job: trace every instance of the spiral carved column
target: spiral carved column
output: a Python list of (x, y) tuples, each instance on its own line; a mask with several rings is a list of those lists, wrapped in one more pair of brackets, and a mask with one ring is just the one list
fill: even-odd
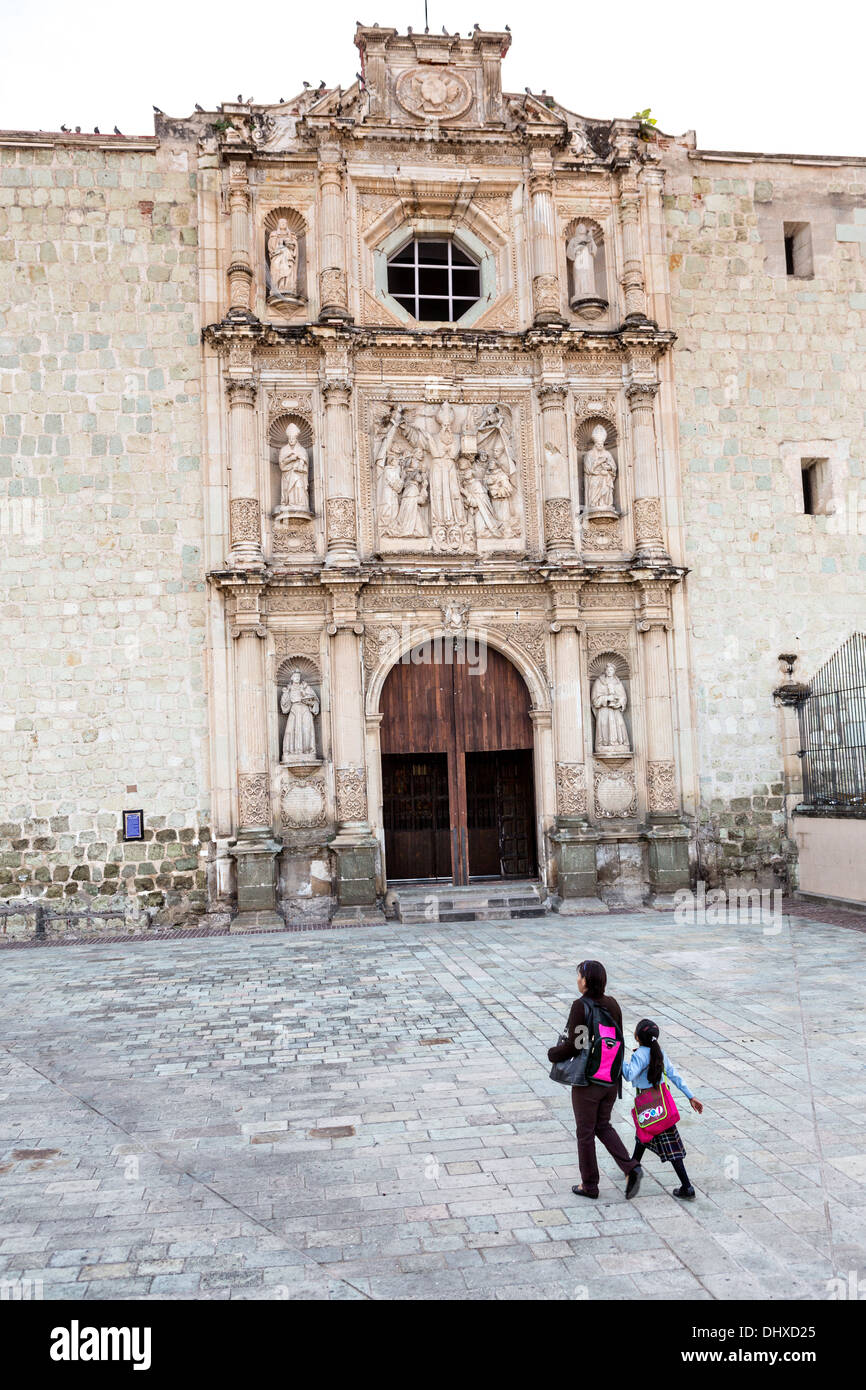
[(346, 380), (333, 380), (324, 383), (322, 389), (325, 402), (325, 440), (327, 495), (326, 507), (328, 564), (358, 564), (356, 521), (354, 462), (352, 443), (352, 426), (350, 410), (351, 384)]
[(344, 182), (341, 153), (338, 147), (322, 146), (319, 152), (320, 226), (320, 320), (351, 320), (348, 303), (346, 267), (345, 231)]
[(250, 204), (246, 165), (242, 160), (232, 161), (228, 196), (231, 228), (231, 254), (228, 272), (230, 312), (249, 315), (251, 309), (251, 298), (253, 275), (250, 244), (249, 209)]
[(659, 470), (654, 413), (654, 403), (658, 388), (657, 383), (633, 383), (626, 392), (631, 414), (633, 451), (635, 559), (653, 562), (668, 559), (663, 531)]
[(564, 323), (561, 306), (561, 290), (557, 269), (555, 220), (551, 171), (548, 167), (535, 169), (530, 176), (530, 197), (531, 219), (530, 237), (532, 249), (534, 322), (539, 325)]
[(567, 419), (565, 411), (566, 389), (564, 385), (554, 384), (540, 387), (539, 394), (542, 416), (544, 467), (544, 525), (546, 550), (550, 559), (573, 557), (575, 553), (573, 516), (568, 465), (567, 440)]
[(621, 186), (619, 211), (622, 233), (623, 269), (621, 279), (624, 294), (626, 322), (647, 322), (647, 308), (640, 221), (641, 199), (636, 179), (624, 178)]
[(256, 439), (256, 387), (251, 380), (229, 379), (226, 383), (230, 416), (230, 553), (228, 562), (231, 567), (261, 569), (264, 563), (261, 536), (261, 505), (259, 497)]

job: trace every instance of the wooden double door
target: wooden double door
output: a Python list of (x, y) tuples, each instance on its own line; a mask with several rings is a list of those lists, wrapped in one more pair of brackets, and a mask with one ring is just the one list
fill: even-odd
[(386, 872), (389, 880), (436, 879), (462, 884), (481, 877), (523, 878), (535, 876), (537, 865), (532, 742), (533, 730), (529, 714), (529, 693), (518, 671), (499, 653), (489, 648), (475, 649), (470, 662), (461, 639), (443, 638), (417, 649), (391, 670), (383, 689), (381, 735)]

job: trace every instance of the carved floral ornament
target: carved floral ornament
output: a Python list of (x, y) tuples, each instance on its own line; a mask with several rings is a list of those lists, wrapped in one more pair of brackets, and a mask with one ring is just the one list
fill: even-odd
[(366, 787), (366, 778), (363, 768), (345, 767), (336, 770), (336, 794), (338, 819), (342, 822), (356, 822), (366, 820), (367, 812)]
[(670, 761), (656, 761), (647, 763), (647, 779), (649, 810), (663, 814), (676, 814), (679, 808), (674, 763)]
[(450, 67), (430, 66), (409, 68), (398, 76), (395, 89), (397, 100), (406, 112), (418, 118), (428, 120), (456, 120), (468, 110), (473, 98), (472, 88), (462, 73)]
[(259, 826), (269, 824), (271, 819), (270, 809), (269, 780), (267, 773), (259, 774), (240, 774), (238, 778), (239, 824), (243, 826)]
[(581, 763), (573, 763), (557, 762), (556, 768), (557, 813), (565, 817), (585, 816), (587, 808), (586, 775), (585, 765)]

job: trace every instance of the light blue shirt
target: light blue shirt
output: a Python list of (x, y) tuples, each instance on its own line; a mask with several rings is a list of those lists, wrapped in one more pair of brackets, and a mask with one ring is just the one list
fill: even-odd
[[(640, 1046), (633, 1051), (631, 1058), (624, 1060), (622, 1072), (623, 1078), (631, 1083), (636, 1090), (647, 1089), (651, 1086), (647, 1074), (650, 1057), (650, 1049), (646, 1046)], [(693, 1093), (678, 1074), (667, 1054), (663, 1052), (665, 1079), (671, 1081), (687, 1099), (693, 1098)]]

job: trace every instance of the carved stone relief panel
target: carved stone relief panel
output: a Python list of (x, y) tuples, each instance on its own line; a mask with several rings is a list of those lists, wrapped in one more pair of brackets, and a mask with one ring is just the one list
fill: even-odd
[(336, 795), (338, 819), (342, 822), (363, 821), (367, 818), (366, 776), (363, 768), (346, 767), (336, 769)]
[(259, 774), (239, 774), (238, 781), (239, 813), (239, 822), (241, 826), (269, 825), (271, 818), (269, 788), (269, 779), (266, 773)]
[(679, 809), (679, 803), (676, 785), (675, 767), (673, 761), (655, 761), (647, 763), (647, 785), (649, 811), (663, 814), (676, 814)]
[(584, 764), (559, 762), (556, 765), (556, 781), (557, 813), (564, 817), (582, 817), (587, 813), (586, 769)]
[(326, 797), (326, 787), (322, 778), (300, 779), (286, 771), (282, 775), (280, 804), (282, 823), (285, 830), (313, 828), (323, 825), (327, 822)]
[(500, 392), (498, 401), (477, 391), (429, 392), (427, 400), (400, 389), (390, 401), (365, 400), (360, 423), (361, 457), (370, 458), (370, 466), (362, 475), (362, 507), (366, 546), (383, 554), (520, 555), (537, 545), (536, 491), (525, 395)]

